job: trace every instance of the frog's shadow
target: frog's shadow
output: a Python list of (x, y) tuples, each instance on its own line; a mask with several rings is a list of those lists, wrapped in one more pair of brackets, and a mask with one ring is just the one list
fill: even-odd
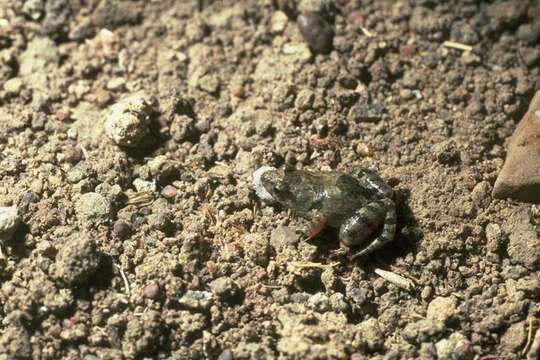
[[(396, 191), (395, 197), (397, 214), (396, 233), (394, 240), (368, 256), (357, 260), (361, 263), (366, 263), (371, 262), (375, 259), (380, 258), (386, 263), (390, 264), (394, 262), (396, 258), (401, 258), (410, 253), (415, 253), (417, 246), (421, 239), (422, 235), (418, 230), (417, 221), (409, 205), (410, 191), (407, 189), (401, 189)], [(320, 249), (321, 257), (326, 258), (331, 257), (333, 253), (339, 248), (339, 242), (338, 229), (326, 227), (312, 242)], [(351, 253), (361, 250), (358, 248), (352, 248)], [(371, 242), (380, 232), (380, 231), (369, 239)]]

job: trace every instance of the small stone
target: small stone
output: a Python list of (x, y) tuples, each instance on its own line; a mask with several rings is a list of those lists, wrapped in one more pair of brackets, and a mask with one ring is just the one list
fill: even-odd
[(131, 233), (131, 228), (129, 224), (128, 225), (125, 221), (119, 219), (119, 220), (115, 221), (114, 225), (113, 226), (113, 233), (120, 238), (127, 238)]
[(149, 130), (150, 117), (152, 112), (152, 103), (149, 98), (142, 94), (135, 94), (124, 99), (112, 106), (111, 111), (105, 122), (105, 133), (118, 145), (132, 147), (136, 147), (148, 132)]
[(94, 222), (101, 222), (109, 220), (111, 213), (111, 205), (109, 201), (104, 197), (100, 194), (92, 192), (82, 194), (76, 203), (76, 211), (78, 216), (83, 219), (87, 221)]
[(205, 291), (199, 291), (189, 290), (178, 300), (179, 304), (193, 310), (205, 310), (209, 309), (213, 302), (213, 293)]
[(225, 299), (229, 299), (234, 297), (238, 292), (238, 286), (231, 278), (227, 277), (222, 277), (210, 282), (209, 286), (212, 291), (218, 298)]
[(399, 93), (400, 98), (404, 100), (409, 100), (413, 98), (414, 96), (412, 90), (408, 89), (401, 89)]
[(177, 190), (174, 186), (170, 185), (166, 185), (163, 189), (162, 188), (161, 195), (165, 198), (169, 200), (174, 200), (177, 194)]
[(175, 141), (179, 142), (183, 142), (190, 139), (195, 133), (194, 120), (188, 116), (184, 115), (174, 115), (173, 119), (170, 126), (170, 132), (171, 136)]
[(4, 89), (8, 95), (18, 95), (22, 89), (23, 85), (22, 79), (18, 78), (13, 78), (6, 81), (5, 81), (4, 85)]
[(23, 5), (21, 10), (24, 14), (28, 16), (35, 21), (39, 20), (43, 15), (45, 9), (45, 5), (43, 0), (26, 0)]
[(288, 23), (288, 18), (286, 14), (284, 12), (280, 11), (275, 11), (271, 19), (271, 31), (276, 34), (278, 34), (282, 33), (285, 29)]
[(330, 303), (330, 307), (333, 312), (338, 313), (347, 313), (350, 309), (349, 305), (345, 299), (345, 296), (342, 294), (337, 292), (333, 294), (329, 297)]
[(461, 56), (461, 61), (466, 65), (470, 65), (474, 66), (479, 64), (481, 63), (481, 59), (479, 55), (475, 54), (471, 51), (465, 51)]
[(427, 300), (428, 299), (432, 296), (433, 292), (433, 288), (429, 286), (425, 286), (422, 290), (420, 295), (423, 300)]
[(76, 128), (70, 128), (69, 130), (68, 128), (67, 134), (66, 134), (69, 139), (76, 140), (78, 136), (78, 132)]
[(197, 84), (200, 89), (205, 91), (210, 94), (216, 94), (218, 91), (220, 86), (220, 82), (218, 77), (214, 74), (207, 74), (198, 79), (198, 80)]
[(0, 207), (0, 242), (7, 241), (11, 239), (15, 232), (21, 221), (21, 218), (16, 207)]
[(158, 284), (154, 283), (149, 283), (151, 284), (146, 285), (143, 292), (145, 298), (153, 300), (157, 299), (160, 293), (160, 289)]
[(101, 108), (105, 108), (112, 100), (112, 96), (110, 92), (104, 89), (98, 89), (94, 94), (93, 99), (97, 106)]
[(356, 326), (359, 335), (361, 336), (362, 340), (366, 342), (369, 350), (372, 351), (377, 351), (381, 349), (384, 343), (384, 337), (379, 325), (376, 319), (371, 318), (360, 323)]
[(334, 291), (338, 283), (338, 280), (335, 274), (333, 269), (329, 268), (323, 271), (321, 275), (321, 281), (323, 284), (327, 292)]
[(272, 232), (270, 239), (270, 243), (273, 248), (277, 251), (281, 250), (288, 246), (293, 246), (299, 242), (299, 237), (293, 229), (287, 226), (279, 225)]
[(403, 338), (407, 341), (414, 344), (419, 344), (423, 342), (429, 341), (434, 336), (442, 332), (445, 328), (443, 323), (429, 319), (423, 319), (415, 322), (411, 322), (406, 325), (402, 332)]
[(312, 90), (308, 89), (304, 89), (300, 91), (299, 91), (295, 102), (295, 106), (300, 110), (302, 111), (310, 109), (312, 106), (314, 98), (314, 94)]
[(248, 259), (254, 263), (265, 267), (268, 263), (268, 241), (262, 235), (255, 233), (247, 234), (242, 237), (242, 242), (244, 246), (244, 251)]
[(427, 313), (427, 318), (432, 320), (439, 321), (445, 323), (454, 316), (456, 311), (457, 303), (456, 299), (452, 297), (437, 297), (432, 300), (428, 306)]
[(486, 249), (491, 252), (497, 253), (501, 247), (503, 242), (503, 236), (502, 231), (499, 225), (494, 223), (490, 223), (486, 225), (485, 231), (487, 243), (486, 244)]
[(451, 334), (448, 339), (443, 339), (439, 341), (435, 344), (437, 355), (439, 359), (471, 359), (474, 353), (470, 341), (461, 333), (456, 332)]
[(298, 16), (297, 21), (299, 30), (306, 42), (314, 53), (320, 53), (325, 54), (331, 52), (333, 45), (333, 31), (331, 25), (322, 17), (318, 13), (306, 11)]
[[(70, 121), (71, 117), (69, 110), (60, 110), (55, 113), (55, 115), (57, 120), (62, 122), (66, 122)], [(68, 136), (69, 138), (69, 135)]]
[(513, 261), (526, 267), (533, 270), (540, 266), (540, 240), (538, 237), (536, 227), (528, 221), (522, 220), (515, 220), (513, 219), (510, 221), (511, 231), (509, 235), (508, 254)]
[(504, 334), (501, 338), (501, 346), (510, 352), (515, 352), (520, 349), (522, 349), (525, 342), (527, 338), (527, 333), (525, 327), (525, 322), (520, 322), (511, 325)]
[(540, 136), (540, 91), (537, 91), (530, 104), (527, 112), (517, 126), (509, 142), (507, 156), (502, 169), (495, 183), (492, 194), (496, 198), (509, 198), (520, 201), (540, 203), (540, 166), (540, 143), (538, 139)]
[(137, 191), (138, 192), (154, 192), (158, 189), (154, 181), (149, 181), (138, 178), (133, 181), (133, 185)]
[(323, 293), (316, 293), (309, 298), (308, 303), (307, 305), (312, 309), (318, 312), (322, 313), (326, 312), (330, 310), (330, 301), (327, 295)]
[(51, 275), (57, 280), (62, 283), (70, 286), (80, 284), (86, 282), (90, 277), (96, 273), (100, 265), (100, 255), (97, 249), (95, 242), (82, 234), (78, 234), (68, 239), (58, 252), (55, 262), (52, 266)]
[(234, 360), (233, 354), (232, 354), (231, 350), (227, 349), (223, 351), (222, 351), (220, 355), (219, 355), (217, 360)]
[(125, 87), (126, 82), (124, 78), (120, 77), (118, 77), (109, 80), (106, 85), (106, 89), (112, 91), (120, 91), (124, 89)]
[(521, 40), (526, 42), (530, 44), (535, 44), (538, 40), (540, 37), (540, 26), (538, 23), (534, 22), (530, 22), (530, 23), (523, 24), (518, 28), (517, 35)]
[(486, 181), (482, 181), (475, 186), (471, 192), (471, 197), (474, 204), (480, 207), (486, 207), (490, 204), (491, 200), (490, 196), (491, 188), (490, 184)]
[(82, 159), (83, 155), (82, 148), (73, 146), (69, 146), (64, 149), (64, 152), (65, 160), (70, 163), (74, 165), (76, 164)]

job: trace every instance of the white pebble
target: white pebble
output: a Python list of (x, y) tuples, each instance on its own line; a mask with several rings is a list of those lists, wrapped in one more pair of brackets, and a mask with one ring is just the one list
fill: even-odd
[(0, 207), (0, 241), (7, 241), (11, 239), (17, 228), (20, 223), (21, 219), (19, 215), (16, 207)]

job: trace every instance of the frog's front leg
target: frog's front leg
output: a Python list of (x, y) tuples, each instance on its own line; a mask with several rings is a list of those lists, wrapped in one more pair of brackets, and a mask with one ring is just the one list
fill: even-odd
[(327, 218), (321, 214), (315, 214), (312, 218), (311, 220), (308, 237), (304, 240), (306, 241), (310, 241), (312, 240), (319, 235), (326, 226), (327, 224)]
[(385, 208), (386, 212), (384, 218), (384, 223), (383, 228), (379, 236), (373, 240), (370, 244), (361, 250), (355, 253), (351, 257), (352, 259), (368, 254), (382, 247), (386, 244), (394, 240), (396, 228), (396, 207), (394, 201), (391, 199), (382, 199), (378, 202)]
[(358, 177), (360, 182), (365, 186), (375, 191), (380, 197), (387, 198), (393, 198), (394, 190), (375, 172), (371, 170), (366, 169), (362, 169)]

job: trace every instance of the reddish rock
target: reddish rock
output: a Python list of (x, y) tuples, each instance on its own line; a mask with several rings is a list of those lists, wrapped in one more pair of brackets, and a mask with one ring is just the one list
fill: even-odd
[(527, 202), (540, 203), (540, 91), (538, 91), (533, 98), (526, 113), (518, 125), (509, 143), (507, 156), (503, 167), (495, 183), (492, 195), (496, 198), (509, 198), (520, 201)]

